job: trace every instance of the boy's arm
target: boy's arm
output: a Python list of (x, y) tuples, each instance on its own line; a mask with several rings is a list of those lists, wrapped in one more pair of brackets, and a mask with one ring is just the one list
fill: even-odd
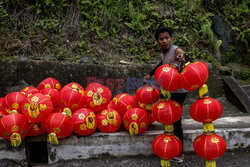
[(159, 66), (163, 65), (162, 61), (160, 61), (160, 63), (149, 73), (150, 77), (153, 76), (156, 70)]

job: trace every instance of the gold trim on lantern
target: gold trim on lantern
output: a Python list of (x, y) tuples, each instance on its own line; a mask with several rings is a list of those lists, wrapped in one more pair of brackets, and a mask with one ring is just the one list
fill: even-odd
[(45, 111), (47, 107), (46, 104), (40, 104), (40, 111)]
[(138, 119), (138, 115), (136, 114), (132, 114), (132, 120), (137, 120)]
[(47, 136), (49, 136), (49, 140), (51, 144), (58, 145), (59, 143), (57, 137), (58, 136), (54, 133), (51, 133)]
[(208, 87), (205, 83), (200, 89), (199, 87), (199, 97), (201, 98), (205, 98), (205, 96), (208, 92)]
[(214, 160), (207, 160), (206, 163), (206, 167), (216, 167), (216, 161)]
[(68, 108), (64, 108), (62, 114), (63, 114), (67, 116), (71, 119), (72, 117), (72, 113), (70, 109)]
[(19, 127), (17, 126), (13, 126), (11, 129), (12, 132), (17, 132), (19, 129)]
[(168, 91), (164, 89), (160, 89), (161, 93), (164, 97), (166, 97), (170, 99), (171, 98), (171, 94), (170, 91)]
[(87, 129), (86, 125), (83, 123), (80, 125), (80, 129), (83, 131)]
[(33, 118), (39, 117), (37, 116), (41, 113), (39, 111), (38, 104), (34, 102), (32, 102), (29, 104), (28, 111), (29, 115)]
[(161, 159), (161, 166), (164, 167), (170, 167), (170, 160), (167, 160)]
[(56, 84), (56, 88), (58, 91), (61, 87), (60, 84)]
[(166, 132), (170, 132), (170, 133), (174, 131), (174, 127), (172, 123), (171, 125), (165, 125), (165, 130)]
[(51, 88), (51, 85), (50, 84), (46, 84), (45, 87), (46, 88)]
[(16, 133), (14, 133), (10, 136), (11, 144), (14, 148), (15, 147), (19, 146), (21, 143), (22, 142), (20, 134)]
[(102, 104), (103, 99), (101, 94), (99, 93), (94, 93), (93, 96), (93, 102), (95, 106), (98, 106)]
[(93, 115), (92, 117), (91, 115), (86, 118), (87, 127), (90, 129), (94, 129), (96, 124), (95, 122), (95, 118), (94, 120)]
[(138, 124), (134, 122), (133, 122), (131, 123), (130, 123), (129, 127), (129, 131), (130, 135), (137, 135), (138, 133)]
[(18, 108), (19, 110), (19, 104), (17, 103), (13, 103), (12, 106), (12, 108), (17, 110)]
[(117, 121), (116, 122), (116, 117), (114, 113), (113, 112), (109, 112), (111, 113), (108, 113), (106, 117), (108, 122), (111, 124), (115, 125)]
[(203, 126), (204, 132), (208, 134), (214, 134), (214, 127), (212, 123), (204, 123)]
[(92, 97), (93, 93), (92, 91), (88, 91), (87, 94), (88, 97)]

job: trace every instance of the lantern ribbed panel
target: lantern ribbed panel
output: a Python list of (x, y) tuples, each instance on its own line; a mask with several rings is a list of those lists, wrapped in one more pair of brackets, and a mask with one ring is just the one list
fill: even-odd
[(106, 87), (98, 83), (91, 83), (86, 87), (85, 92), (84, 94), (86, 107), (93, 111), (97, 113), (98, 112), (104, 110), (108, 105), (112, 96), (112, 94), (110, 90)]
[(29, 123), (29, 130), (27, 134), (27, 136), (38, 136), (43, 134), (47, 131), (46, 130), (45, 126), (43, 122), (39, 123)]
[(53, 113), (46, 118), (45, 122), (45, 126), (49, 134), (51, 133), (55, 133), (57, 136), (57, 138), (65, 138), (71, 135), (73, 130), (73, 124), (71, 120), (68, 117), (61, 113)]
[(68, 108), (72, 111), (70, 112), (74, 112), (79, 109), (83, 107), (84, 105), (84, 100), (85, 100), (83, 95), (80, 93), (76, 91), (72, 90), (63, 90), (65, 91), (61, 92), (60, 97), (60, 107), (61, 109)]
[(180, 76), (178, 72), (178, 69), (172, 67), (167, 64), (166, 64), (157, 68), (154, 75), (155, 80), (158, 85), (162, 88), (169, 91), (174, 91), (178, 90), (181, 86), (180, 80)]
[(44, 95), (40, 93), (36, 93), (28, 97), (27, 98), (23, 103), (22, 107), (22, 111), (23, 113), (27, 118), (30, 122), (36, 123), (44, 121), (47, 116), (53, 111), (53, 106), (52, 102), (49, 98)]
[(61, 92), (65, 91), (66, 90), (73, 90), (78, 92), (82, 94), (83, 96), (84, 94), (84, 89), (80, 84), (73, 82), (71, 83), (70, 83), (64, 86), (61, 90)]
[(23, 88), (20, 92), (23, 94), (28, 97), (29, 96), (36, 93), (39, 93), (39, 90), (37, 88), (30, 86)]
[(125, 93), (120, 93), (122, 94), (119, 94), (113, 98), (114, 103), (115, 101), (116, 111), (118, 111), (121, 116), (122, 118), (124, 114), (124, 113), (129, 110), (133, 108), (137, 107), (137, 102), (136, 97), (133, 96)]
[(75, 112), (74, 113), (71, 119), (71, 120), (73, 123), (74, 127), (73, 131), (77, 134), (79, 135), (86, 136), (93, 134), (96, 130), (97, 126), (97, 119), (95, 113), (89, 109), (85, 108), (81, 108)]
[(133, 108), (127, 111), (126, 112), (123, 117), (123, 124), (127, 131), (129, 131), (130, 124), (132, 123), (136, 123), (138, 126), (138, 134), (140, 134), (144, 133), (147, 129), (149, 125), (149, 118), (148, 113), (144, 110), (140, 108)]
[(188, 64), (182, 71), (180, 77), (180, 81), (183, 88), (190, 91), (197, 89), (198, 89), (205, 84), (209, 74), (209, 72), (208, 68), (206, 64), (200, 61), (198, 62), (196, 62)]
[(62, 88), (62, 87), (60, 83), (60, 82), (53, 78), (47, 78), (41, 82), (37, 88), (40, 90), (44, 88), (48, 88), (57, 89), (60, 93), (60, 91)]
[(196, 121), (204, 123), (210, 123), (215, 120), (219, 118), (221, 116), (222, 112), (222, 106), (219, 101), (218, 101), (214, 99), (209, 97), (210, 98), (205, 98), (199, 99), (194, 103), (191, 106), (189, 112), (191, 117)]
[(143, 103), (148, 104), (154, 103), (158, 101), (160, 97), (160, 93), (161, 94), (159, 89), (154, 86), (149, 86), (143, 85), (145, 86), (141, 86), (136, 92), (136, 97), (137, 101), (139, 101)]
[(193, 143), (193, 146), (195, 151), (197, 155), (204, 159), (209, 160), (213, 160), (218, 158), (222, 156), (224, 153), (226, 149), (226, 143), (224, 139), (218, 135), (214, 134), (210, 135), (206, 135), (204, 134), (197, 137), (196, 138)]
[(4, 111), (6, 114), (10, 114), (12, 110), (16, 110), (19, 113), (21, 113), (21, 107), (22, 103), (26, 100), (26, 96), (23, 94), (19, 92), (13, 92), (5, 96), (3, 101), (2, 103), (2, 107)]
[(20, 134), (22, 140), (26, 135), (28, 133), (29, 127), (28, 121), (24, 115), (17, 113), (13, 113), (15, 114), (11, 114), (7, 115), (0, 119), (0, 136), (8, 140), (10, 140), (10, 138), (11, 134), (16, 133)]
[(180, 119), (182, 114), (182, 109), (181, 105), (177, 102), (172, 100), (168, 101), (161, 101), (155, 104), (152, 111), (153, 117), (156, 121), (165, 125), (169, 125), (172, 124)]
[(56, 108), (59, 106), (60, 102), (60, 94), (57, 89), (47, 88), (43, 88), (45, 89), (41, 89), (40, 92), (41, 93), (43, 94), (51, 100), (53, 104), (53, 107)]
[(158, 135), (153, 141), (152, 146), (153, 151), (156, 155), (162, 159), (166, 160), (174, 158), (179, 156), (182, 150), (182, 145), (181, 141), (177, 136), (173, 135), (169, 135), (161, 134), (162, 135)]
[(98, 129), (102, 132), (111, 133), (111, 132), (115, 132), (120, 128), (121, 122), (121, 117), (119, 113), (115, 110), (112, 108), (108, 108), (98, 113), (97, 116)]

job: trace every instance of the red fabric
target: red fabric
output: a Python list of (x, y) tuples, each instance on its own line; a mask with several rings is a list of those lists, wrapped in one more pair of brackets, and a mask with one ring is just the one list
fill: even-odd
[(141, 103), (139, 100), (138, 102), (138, 106), (142, 109), (146, 111), (147, 111), (149, 118), (149, 124), (152, 124), (155, 120), (153, 117), (152, 110), (150, 107), (150, 110), (146, 108), (148, 107), (145, 106), (150, 105), (153, 109), (153, 104), (149, 104)]
[(145, 86), (141, 86), (136, 92), (136, 97), (137, 101), (139, 101), (146, 104), (149, 104), (157, 102), (159, 100), (160, 96), (161, 93), (159, 89), (154, 86), (149, 86), (143, 85)]
[(172, 124), (180, 119), (182, 115), (182, 109), (181, 105), (177, 102), (172, 100), (168, 101), (161, 101), (155, 104), (152, 111), (153, 117), (156, 121), (163, 124), (168, 125)]
[(162, 159), (167, 160), (174, 158), (179, 156), (182, 150), (182, 145), (181, 141), (177, 136), (173, 135), (169, 135), (161, 134), (162, 135), (158, 135), (153, 141), (152, 146), (153, 151), (156, 155)]
[[(79, 135), (86, 136), (93, 134), (96, 130), (97, 126), (97, 119), (95, 113), (89, 109), (85, 108), (81, 108), (75, 112), (74, 113), (71, 119), (71, 120), (73, 123), (74, 127), (73, 131), (77, 134)], [(93, 127), (89, 127), (87, 126), (87, 122), (86, 118), (87, 119), (93, 123), (94, 123), (94, 125)]]
[(98, 128), (101, 132), (112, 133), (110, 132), (115, 132), (120, 128), (121, 122), (121, 118), (120, 114), (114, 109), (112, 108), (108, 108), (102, 111), (97, 114), (97, 124)]
[(61, 92), (65, 91), (66, 90), (73, 90), (78, 92), (82, 94), (83, 96), (84, 94), (84, 89), (80, 84), (73, 82), (71, 83), (70, 83), (64, 86), (61, 90)]
[(198, 156), (199, 156), (204, 159), (209, 160), (213, 160), (222, 156), (226, 150), (226, 143), (224, 139), (218, 135), (215, 134), (211, 135), (206, 135), (204, 134), (197, 137), (196, 138), (193, 143), (194, 150)]
[(43, 94), (51, 100), (53, 104), (53, 107), (56, 108), (59, 106), (60, 102), (60, 94), (57, 89), (47, 88), (43, 88), (45, 89), (41, 89), (40, 92), (41, 93)]
[[(106, 87), (98, 83), (91, 83), (86, 87), (85, 92), (84, 94), (86, 107), (93, 111), (97, 113), (97, 112), (101, 111), (106, 108), (107, 108), (108, 105), (112, 96), (112, 94), (110, 90)], [(94, 98), (96, 95), (97, 99), (100, 98), (99, 102), (95, 104), (94, 103)]]
[(57, 89), (60, 93), (60, 91), (62, 88), (62, 87), (60, 83), (60, 82), (53, 78), (47, 78), (41, 82), (37, 88), (40, 90), (44, 88), (48, 88)]
[(8, 140), (10, 140), (10, 136), (14, 133), (16, 133), (20, 134), (21, 138), (23, 139), (26, 135), (29, 129), (29, 126), (28, 121), (24, 115), (17, 113), (13, 113), (15, 114), (11, 114), (7, 115), (0, 119), (0, 136)]
[(156, 83), (162, 88), (169, 91), (174, 91), (178, 90), (181, 86), (180, 80), (180, 76), (178, 72), (178, 69), (172, 67), (167, 64), (163, 65), (162, 65), (156, 69), (154, 76)]
[(72, 90), (68, 89), (70, 90), (63, 90), (65, 91), (61, 92), (60, 97), (60, 107), (63, 111), (64, 108), (68, 108), (70, 109), (72, 113), (81, 108), (84, 106), (84, 96), (80, 93), (76, 91)]
[(37, 88), (30, 86), (23, 88), (20, 92), (26, 96), (28, 96), (26, 97), (33, 95), (31, 94), (39, 93), (39, 90)]
[(180, 81), (183, 88), (190, 91), (197, 89), (198, 89), (206, 83), (209, 73), (209, 71), (207, 66), (204, 62), (198, 61), (200, 62), (196, 62), (188, 64), (182, 71), (180, 77)]
[(215, 120), (219, 118), (221, 116), (222, 112), (222, 106), (219, 101), (218, 101), (214, 99), (209, 97), (210, 98), (205, 98), (199, 99), (194, 103), (191, 106), (189, 112), (191, 117), (196, 121), (204, 123), (210, 123)]
[[(53, 109), (53, 105), (51, 100), (43, 94), (39, 93), (37, 93), (27, 97), (27, 98), (23, 103), (22, 107), (22, 111), (23, 113), (27, 118), (30, 122), (36, 123), (44, 121), (47, 116), (51, 113)], [(37, 114), (36, 116), (32, 117), (32, 114)]]
[(113, 98), (113, 102), (115, 103), (116, 109), (119, 113), (121, 116), (122, 118), (124, 114), (124, 113), (130, 109), (137, 107), (137, 102), (136, 97), (133, 96), (125, 93), (120, 93), (122, 94), (119, 94)]
[(23, 94), (19, 92), (13, 92), (9, 94), (5, 96), (5, 97), (2, 103), (2, 107), (5, 113), (8, 114), (13, 110), (15, 110), (19, 113), (21, 113), (21, 107), (22, 103), (26, 100), (26, 96)]
[(54, 114), (50, 114), (46, 119), (44, 123), (48, 133), (55, 133), (57, 136), (57, 138), (64, 138), (68, 137), (72, 134), (73, 128), (73, 124), (72, 122), (68, 117), (61, 113), (52, 113)]
[(27, 134), (27, 136), (38, 136), (44, 134), (46, 132), (46, 128), (45, 127), (44, 122), (40, 122), (42, 123), (29, 123), (29, 130)]
[(5, 116), (6, 114), (3, 110), (2, 103), (4, 99), (5, 98), (0, 98), (0, 112), (4, 114)]
[(133, 108), (127, 111), (126, 112), (123, 117), (123, 124), (127, 131), (129, 131), (130, 124), (133, 122), (135, 122), (138, 126), (138, 134), (140, 134), (144, 133), (147, 129), (149, 125), (149, 118), (148, 113), (144, 110), (140, 108)]

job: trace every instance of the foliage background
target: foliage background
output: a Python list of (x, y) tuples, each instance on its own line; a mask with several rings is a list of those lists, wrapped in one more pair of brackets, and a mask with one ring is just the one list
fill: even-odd
[[(223, 0), (219, 1), (211, 0), (152, 0), (148, 1), (144, 0), (74, 0), (18, 0), (14, 1), (8, 0), (1, 0), (0, 5), (0, 59), (4, 61), (15, 59), (57, 61), (69, 61), (83, 63), (112, 64), (117, 64), (122, 60), (133, 64), (144, 63), (156, 63), (159, 59), (159, 51), (154, 38), (154, 32), (159, 25), (166, 25), (170, 27), (174, 30), (174, 43), (184, 49), (188, 55), (194, 59), (198, 59), (223, 65), (230, 62), (236, 61), (237, 44), (243, 45), (243, 52), (238, 62), (248, 65), (244, 70), (244, 77), (249, 76), (249, 62), (248, 55), (249, 51), (248, 46), (250, 33), (249, 24), (249, 8), (250, 2), (247, 0)], [(223, 18), (229, 26), (233, 33), (233, 41), (230, 45), (230, 50), (224, 52), (221, 48), (222, 41), (214, 32), (212, 28), (212, 20), (215, 14)]]

